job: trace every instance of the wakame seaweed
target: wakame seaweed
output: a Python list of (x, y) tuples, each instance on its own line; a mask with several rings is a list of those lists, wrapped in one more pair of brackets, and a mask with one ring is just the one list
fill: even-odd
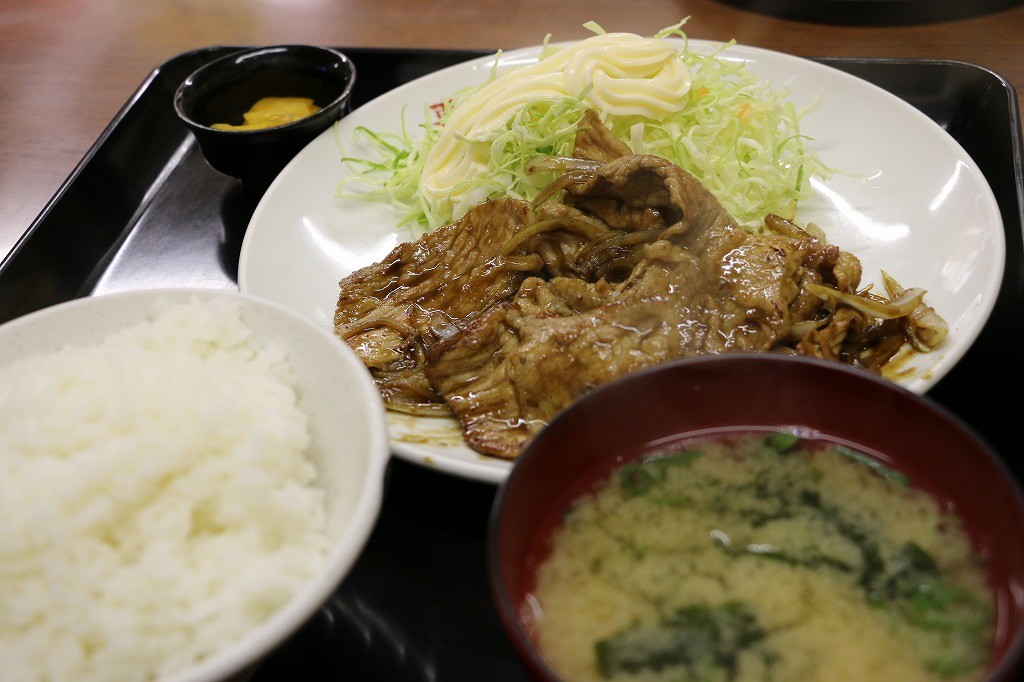
[(680, 608), (670, 617), (655, 625), (640, 625), (626, 629), (596, 643), (595, 648), (599, 670), (604, 677), (610, 678), (623, 673), (635, 674), (647, 671), (660, 671), (669, 668), (680, 668), (680, 679), (705, 680), (712, 671), (722, 671), (728, 679), (736, 674), (738, 656), (744, 650), (764, 638), (765, 632), (760, 626), (754, 613), (744, 603), (730, 602), (718, 606), (695, 604)]

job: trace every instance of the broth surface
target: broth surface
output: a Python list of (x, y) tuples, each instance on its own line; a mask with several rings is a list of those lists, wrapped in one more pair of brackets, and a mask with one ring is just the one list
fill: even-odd
[(570, 680), (972, 680), (982, 678), (992, 636), (993, 597), (986, 586), (984, 570), (957, 518), (899, 473), (847, 448), (779, 433), (706, 440), (620, 468), (596, 490), (577, 501), (554, 536), (552, 555), (541, 565), (534, 595), (540, 607), (533, 634), (550, 663)]

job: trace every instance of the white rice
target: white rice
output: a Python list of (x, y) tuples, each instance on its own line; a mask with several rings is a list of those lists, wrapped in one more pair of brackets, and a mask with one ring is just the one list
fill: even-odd
[(0, 368), (0, 678), (10, 681), (137, 681), (160, 678), (184, 669), (242, 636), (284, 604), (323, 564), (328, 550), (323, 493), (312, 484), (317, 472), (305, 452), (309, 443), (306, 417), (297, 406), (288, 360), (281, 347), (256, 347), (234, 301), (215, 299), (171, 306), (147, 321), (90, 347), (71, 347)]

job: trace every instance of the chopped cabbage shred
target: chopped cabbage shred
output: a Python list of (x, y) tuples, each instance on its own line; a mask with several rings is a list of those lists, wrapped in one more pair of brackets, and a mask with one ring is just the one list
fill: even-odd
[[(828, 177), (833, 171), (804, 146), (809, 139), (800, 133), (800, 119), (812, 109), (797, 110), (785, 89), (774, 89), (771, 83), (754, 75), (743, 62), (721, 56), (735, 41), (729, 41), (706, 53), (691, 50), (682, 26), (685, 20), (656, 34), (654, 38), (679, 38), (679, 56), (691, 73), (692, 84), (683, 107), (659, 120), (639, 115), (612, 115), (599, 111), (604, 124), (636, 153), (660, 155), (696, 176), (742, 226), (759, 230), (768, 212), (793, 220), (798, 202), (809, 194), (811, 176)], [(400, 133), (380, 132), (361, 125), (354, 131), (352, 144), (369, 151), (365, 158), (342, 154), (342, 162), (353, 170), (338, 189), (340, 195), (390, 203), (401, 212), (400, 225), (427, 231), (456, 220), (473, 206), (490, 198), (506, 197), (531, 200), (554, 178), (549, 172), (527, 174), (527, 163), (536, 156), (571, 154), (577, 124), (587, 107), (583, 101), (586, 91), (575, 97), (539, 98), (521, 107), (491, 143), (486, 173), (460, 182), (457, 188), (462, 196), (458, 203), (431, 200), (420, 190), (425, 159), (438, 140), (441, 128), (454, 110), (485, 83), (452, 93), (439, 117), (428, 104), (423, 104), (423, 121), (414, 135), (405, 121), (407, 111), (403, 110)], [(541, 58), (557, 49), (545, 42)], [(604, 32), (592, 22), (585, 25), (598, 35)], [(497, 77), (497, 58), (487, 83)], [(345, 141), (335, 139), (343, 150)]]

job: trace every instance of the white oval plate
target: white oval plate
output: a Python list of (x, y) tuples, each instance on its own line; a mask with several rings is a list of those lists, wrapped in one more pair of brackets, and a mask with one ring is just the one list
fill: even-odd
[[(943, 347), (918, 357), (898, 383), (922, 395), (951, 369), (975, 340), (994, 306), (1006, 261), (1003, 225), (994, 195), (978, 166), (951, 136), (911, 105), (866, 81), (812, 61), (758, 48), (733, 45), (720, 54), (724, 58), (747, 62), (752, 73), (790, 91), (790, 100), (800, 109), (820, 97), (820, 106), (802, 120), (802, 131), (813, 139), (806, 145), (828, 165), (848, 172), (814, 184), (816, 195), (799, 206), (797, 220), (819, 224), (832, 242), (861, 259), (865, 283), (879, 283), (883, 268), (904, 286), (926, 288), (926, 300), (951, 326)], [(331, 329), (339, 279), (386, 256), (398, 243), (414, 236), (398, 227), (399, 213), (387, 205), (335, 196), (340, 180), (350, 172), (340, 161), (339, 142), (347, 155), (362, 155), (351, 139), (357, 125), (377, 131), (400, 132), (404, 106), (411, 131), (421, 120), (422, 105), (436, 103), (460, 88), (485, 82), (495, 61), (493, 55), (449, 67), (392, 90), (351, 113), (298, 154), (271, 185), (254, 213), (242, 245), (238, 277), (240, 289), (281, 303)], [(468, 478), (497, 483), (506, 477), (512, 463), (483, 456), (466, 447), (454, 419), (416, 418), (388, 413), (392, 445), (395, 455)], [(501, 66), (536, 62), (540, 46), (501, 54)], [(713, 49), (719, 44), (691, 39), (691, 50)]]

